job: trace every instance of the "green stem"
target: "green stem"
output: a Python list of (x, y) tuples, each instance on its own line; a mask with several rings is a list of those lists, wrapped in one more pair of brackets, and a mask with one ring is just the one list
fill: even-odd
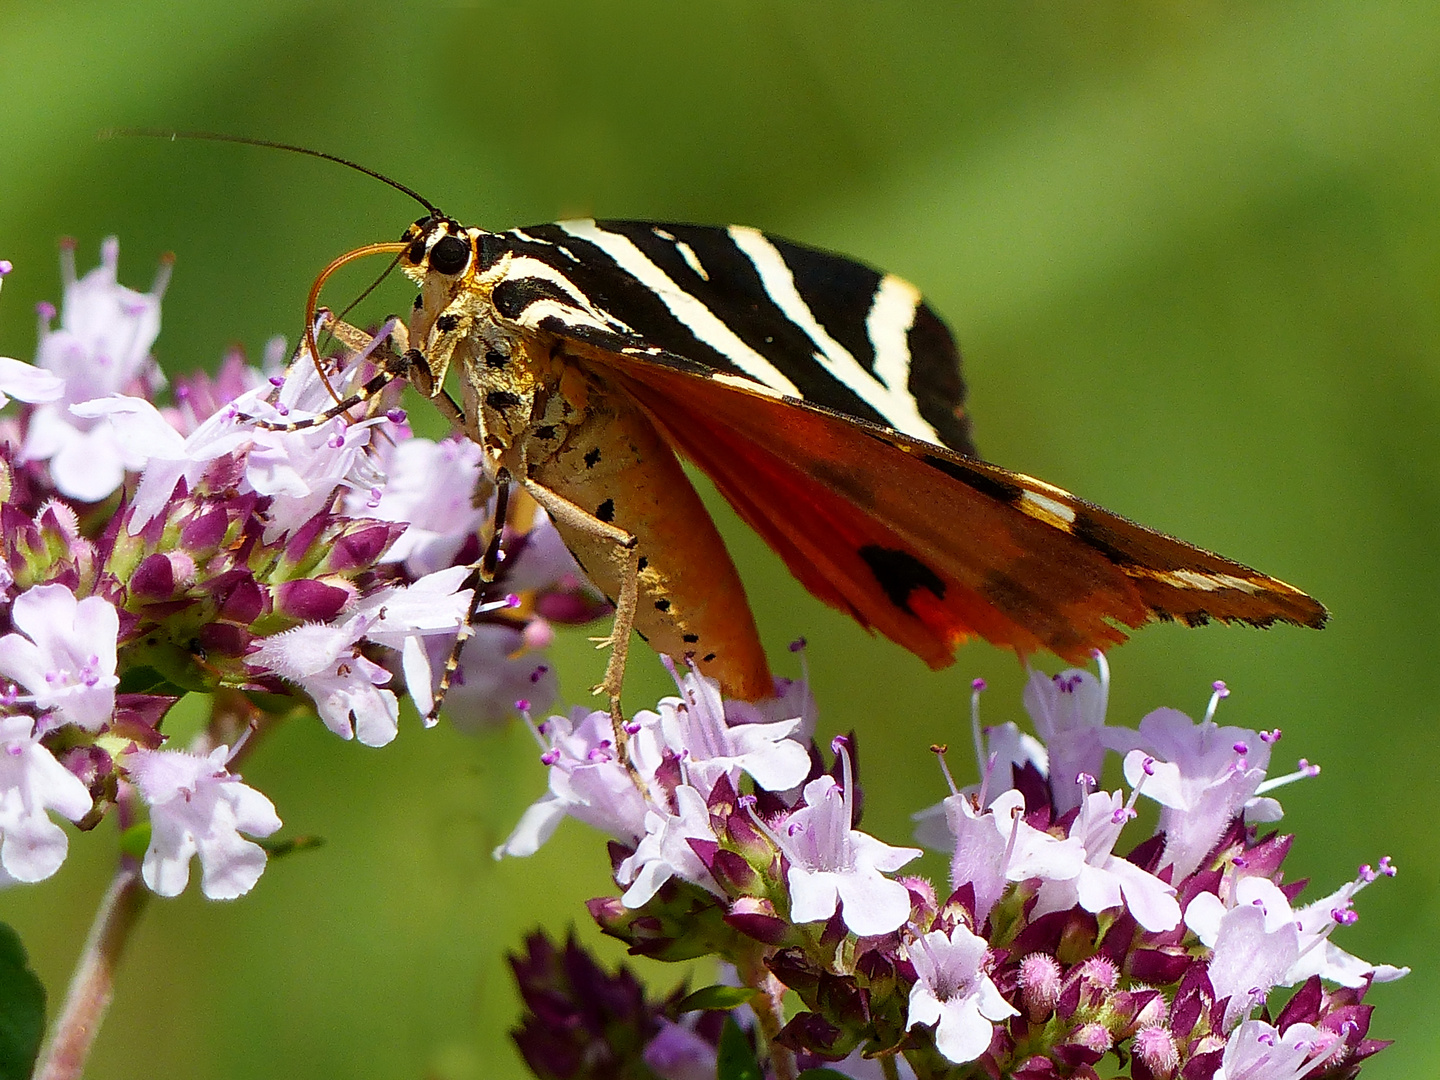
[(124, 857), (95, 915), (78, 964), (72, 977), (63, 1008), (51, 1031), (50, 1040), (36, 1067), (33, 1080), (78, 1080), (113, 996), (115, 972), (127, 941), (150, 895), (141, 882), (139, 865), (136, 860)]

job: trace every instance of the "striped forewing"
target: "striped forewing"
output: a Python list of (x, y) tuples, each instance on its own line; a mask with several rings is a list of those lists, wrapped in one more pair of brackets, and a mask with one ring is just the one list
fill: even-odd
[(505, 280), (496, 286), (495, 303), (502, 316), (530, 329), (550, 331), (689, 371), (747, 380), (781, 396), (797, 398), (844, 415), (973, 454), (957, 349), (949, 331), (909, 283), (848, 259), (769, 236), (751, 228), (585, 220), (535, 226), (499, 234), (512, 260)]

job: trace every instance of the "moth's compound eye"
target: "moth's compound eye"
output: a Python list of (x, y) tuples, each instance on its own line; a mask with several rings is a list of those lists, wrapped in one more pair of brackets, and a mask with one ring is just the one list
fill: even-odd
[(440, 273), (448, 275), (457, 273), (463, 269), (468, 262), (470, 247), (466, 241), (454, 236), (447, 236), (437, 240), (430, 253), (430, 267)]
[(425, 241), (423, 237), (414, 240), (406, 251), (405, 256), (406, 260), (413, 265), (418, 265), (424, 260), (426, 251)]

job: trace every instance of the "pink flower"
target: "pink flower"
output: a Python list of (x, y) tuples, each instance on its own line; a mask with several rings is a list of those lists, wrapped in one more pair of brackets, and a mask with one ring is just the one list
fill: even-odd
[[(778, 822), (769, 835), (790, 861), (788, 883), (791, 895), (791, 919), (798, 924), (831, 918), (840, 903), (846, 926), (859, 937), (883, 934), (897, 929), (910, 916), (910, 897), (905, 886), (884, 876), (905, 866), (922, 853), (919, 849), (894, 847), (851, 827), (854, 809), (849, 782), (843, 788), (826, 774), (804, 785), (803, 805)], [(847, 780), (850, 776), (849, 754), (841, 745), (836, 752), (842, 756)]]
[(73, 246), (62, 247), (62, 274), (65, 284), (60, 327), (54, 330), (44, 321), (36, 364), (64, 381), (64, 394), (34, 410), (22, 453), (25, 460), (48, 460), (54, 485), (67, 497), (94, 503), (114, 492), (123, 482), (125, 472), (144, 463), (128, 454), (110, 426), (71, 415), (70, 404), (128, 390), (138, 381), (160, 381), (149, 352), (160, 329), (160, 300), (169, 278), (170, 263), (163, 263), (150, 292), (140, 293), (117, 284), (118, 242), (113, 236), (102, 243), (100, 265), (78, 280), (75, 276)]
[(229, 747), (219, 746), (206, 757), (181, 751), (137, 750), (123, 759), (129, 777), (150, 809), (152, 830), (150, 844), (143, 861), (142, 876), (147, 886), (160, 896), (178, 896), (188, 884), (190, 859), (198, 855), (202, 866), (201, 892), (209, 899), (234, 899), (250, 891), (265, 868), (266, 854), (260, 846), (243, 838), (240, 833), (264, 838), (282, 827), (271, 801), (227, 771)]
[(108, 722), (114, 710), (116, 677), (116, 650), (119, 625), (117, 610), (103, 597), (92, 596), (78, 602), (69, 587), (54, 583), (35, 587), (17, 596), (11, 609), (11, 620), (17, 631), (0, 638), (0, 673), (26, 689), (38, 710), (56, 710), (45, 726), (53, 728), (69, 722), (93, 733)]
[(398, 700), (392, 691), (379, 689), (391, 680), (390, 673), (359, 653), (357, 646), (373, 619), (359, 614), (337, 625), (307, 624), (267, 637), (246, 661), (301, 687), (313, 698), (322, 721), (337, 735), (374, 747), (388, 745), (398, 734)]
[(66, 832), (47, 816), (50, 809), (75, 822), (91, 811), (92, 799), (84, 783), (58, 762), (40, 742), (31, 717), (20, 715), (0, 716), (0, 885), (11, 881), (36, 882), (52, 876), (63, 862), (69, 846)]
[(1175, 899), (1175, 889), (1131, 863), (1113, 854), (1113, 849), (1129, 816), (1121, 793), (1096, 792), (1087, 796), (1069, 830), (1069, 838), (1084, 844), (1085, 858), (1075, 876), (1061, 880), (1051, 879), (1042, 883), (1032, 919), (1052, 911), (1064, 910), (1076, 905), (1095, 914), (1124, 905), (1142, 927), (1151, 932), (1169, 931), (1181, 922), (1181, 911)]
[(935, 1045), (946, 1058), (958, 1065), (973, 1061), (989, 1048), (995, 1024), (1019, 1013), (1004, 998), (983, 967), (988, 954), (987, 942), (959, 923), (948, 935), (940, 930), (931, 931), (909, 943), (906, 950), (918, 977), (909, 995), (907, 1031), (918, 1024), (935, 1025)]

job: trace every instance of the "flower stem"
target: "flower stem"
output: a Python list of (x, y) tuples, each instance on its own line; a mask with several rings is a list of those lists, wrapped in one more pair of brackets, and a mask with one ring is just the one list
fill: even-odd
[(35, 1080), (78, 1080), (113, 996), (114, 975), (125, 946), (149, 895), (141, 882), (138, 861), (125, 856), (97, 910), (71, 982), (63, 1008), (51, 1031), (49, 1042), (33, 1074)]
[(737, 965), (737, 971), (744, 983), (760, 992), (760, 999), (751, 1003), (768, 1051), (775, 1080), (796, 1080), (797, 1070), (793, 1052), (777, 1043), (776, 1039), (784, 1023), (783, 1000), (786, 987), (758, 960), (752, 964)]

